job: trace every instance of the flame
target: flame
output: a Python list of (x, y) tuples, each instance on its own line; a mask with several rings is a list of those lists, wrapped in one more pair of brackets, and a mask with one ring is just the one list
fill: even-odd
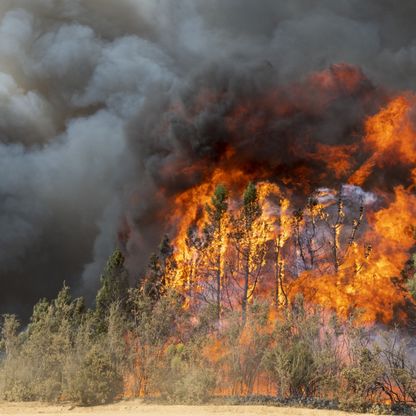
[[(188, 306), (203, 299), (212, 303), (215, 290), (220, 290), (224, 308), (235, 309), (241, 306), (243, 280), (249, 276), (247, 284), (248, 302), (258, 297), (273, 300), (277, 308), (286, 307), (300, 292), (311, 305), (319, 304), (345, 318), (354, 310), (361, 310), (361, 323), (388, 322), (396, 320), (405, 308), (412, 303), (405, 289), (401, 273), (415, 242), (411, 228), (415, 219), (416, 153), (416, 133), (412, 118), (416, 102), (416, 97), (410, 93), (399, 94), (390, 98), (373, 87), (360, 69), (347, 64), (338, 64), (310, 76), (298, 83), (276, 87), (267, 92), (235, 97), (226, 90), (217, 91), (204, 88), (185, 103), (179, 102), (171, 104), (170, 113), (190, 124), (211, 109), (226, 108), (223, 114), (221, 133), (227, 136), (227, 140), (218, 139), (220, 150), (213, 158), (203, 157), (197, 160), (182, 158), (164, 166), (160, 173), (161, 178), (173, 178), (168, 183), (177, 183), (189, 178), (176, 194), (172, 195), (167, 186), (158, 190), (168, 209), (158, 213), (157, 218), (167, 222), (166, 231), (171, 238), (175, 268), (164, 278), (167, 284), (184, 294)], [(364, 117), (346, 133), (347, 140), (340, 144), (320, 139), (304, 120), (319, 121), (339, 103), (353, 99), (362, 112)], [(210, 204), (215, 188), (221, 184), (228, 189), (228, 210), (211, 242), (205, 241), (204, 230), (209, 222), (206, 206)], [(246, 234), (238, 240), (235, 236), (241, 214), (243, 191), (250, 181), (255, 181), (261, 213), (254, 220)], [(127, 241), (132, 230), (127, 225), (119, 235)], [(169, 129), (169, 119), (161, 123), (161, 135)], [(218, 280), (216, 288), (211, 280), (214, 269)], [(252, 143), (257, 149), (247, 149), (247, 143)]]
[[(282, 253), (291, 240), (296, 239), (290, 200), (285, 198), (277, 185), (266, 182), (261, 182), (257, 184), (259, 200), (263, 208), (261, 216), (255, 223), (252, 233), (254, 244), (258, 248), (267, 241), (274, 243), (274, 258), (280, 286), (290, 283), (287, 289), (292, 300), (297, 293), (302, 293), (307, 302), (321, 305), (336, 312), (341, 316), (347, 318), (354, 308), (361, 310), (360, 323), (372, 323), (377, 321), (390, 322), (395, 318), (394, 313), (398, 306), (404, 306), (410, 299), (399, 282), (401, 271), (409, 256), (409, 251), (414, 243), (414, 237), (409, 226), (416, 214), (416, 197), (402, 187), (397, 188), (393, 199), (386, 207), (367, 214), (367, 229), (361, 239), (369, 245), (352, 242), (344, 259), (337, 272), (326, 273), (322, 271), (332, 267), (331, 261), (324, 262), (317, 268), (301, 271), (300, 275), (287, 275), (285, 265), (295, 260)], [(184, 209), (178, 235), (174, 241), (176, 249), (175, 254), (178, 266), (173, 286), (177, 288), (189, 288), (192, 280), (204, 279), (203, 275), (198, 275), (198, 267), (201, 268), (203, 260), (198, 264), (198, 250), (187, 245), (187, 229), (192, 226), (201, 228), (207, 219), (201, 204), (208, 203), (217, 179), (221, 178), (223, 183), (226, 178), (216, 171), (214, 180), (180, 196), (176, 201), (179, 209)], [(229, 237), (232, 225), (227, 219), (226, 228), (217, 241), (222, 251), (221, 273), (225, 274), (225, 262), (231, 263), (231, 258), (225, 260), (226, 255), (233, 256)], [(266, 270), (263, 285), (258, 291), (258, 296), (268, 296), (267, 292), (272, 286), (273, 277)], [(325, 202), (311, 207), (315, 217), (324, 216)], [(335, 227), (335, 249), (340, 250), (341, 244), (341, 225)], [(254, 256), (250, 260), (250, 273), (260, 266)], [(278, 304), (284, 304), (284, 294), (280, 289)], [(252, 282), (248, 292), (257, 290)], [(265, 256), (261, 261), (260, 267), (267, 261)], [(243, 174), (239, 179), (246, 179)]]
[[(347, 244), (342, 230), (348, 226), (353, 229), (356, 218), (348, 217), (343, 205), (338, 206), (338, 221), (330, 226), (326, 250), (335, 256), (323, 254), (315, 266), (307, 251), (307, 247), (288, 248), (296, 243), (297, 233), (306, 232), (305, 227), (321, 227), (330, 220), (328, 212), (336, 206), (337, 191), (329, 189), (315, 190), (316, 203), (305, 210), (298, 219), (294, 213), (293, 192), (269, 181), (261, 180), (257, 183), (258, 200), (262, 208), (260, 217), (254, 220), (250, 243), (252, 252), (249, 256), (247, 274), (259, 273), (259, 277), (249, 282), (248, 291), (251, 297), (270, 297), (270, 291), (275, 290), (277, 304), (282, 306), (301, 292), (308, 303), (321, 305), (346, 318), (354, 310), (361, 310), (360, 323), (389, 322), (397, 318), (398, 310), (411, 300), (401, 284), (401, 273), (415, 241), (410, 228), (416, 215), (416, 197), (408, 187), (396, 186), (392, 195), (378, 193), (378, 206), (370, 207), (364, 218), (358, 220), (366, 225), (359, 242), (355, 237)], [(202, 295), (208, 289), (206, 271), (216, 255), (220, 260), (221, 285), (225, 287), (231, 280), (229, 269), (240, 267), (240, 260), (232, 242), (233, 224), (231, 220), (241, 207), (241, 194), (249, 181), (263, 178), (265, 173), (248, 172), (231, 164), (236, 152), (229, 150), (227, 157), (229, 162), (217, 167), (206, 175), (206, 180), (174, 197), (173, 208), (169, 218), (177, 267), (169, 282), (172, 287), (189, 294), (190, 289)], [(363, 145), (373, 153), (350, 177), (349, 183), (364, 183), (373, 170), (389, 164), (411, 165), (410, 178), (415, 178), (416, 137), (410, 117), (415, 98), (407, 95), (394, 98), (387, 106), (366, 121)], [(205, 208), (218, 184), (224, 184), (229, 190), (229, 213), (225, 219), (221, 233), (215, 236), (215, 242), (203, 256), (201, 247), (190, 244), (190, 230), (194, 229), (199, 236), (208, 220)], [(338, 180), (357, 166), (352, 156), (357, 150), (357, 144), (338, 146), (318, 145), (315, 158), (323, 162)], [(327, 73), (313, 79), (329, 90), (335, 82)], [(354, 77), (345, 87), (349, 93), (362, 78)], [(261, 257), (257, 253), (268, 244), (274, 247)], [(255, 132), (260, 123), (252, 120), (247, 127)], [(317, 241), (311, 241), (310, 253), (318, 250)], [(240, 108), (237, 118), (243, 113), (247, 116), (248, 108)], [(335, 79), (337, 84), (345, 81), (346, 74)], [(238, 305), (239, 301), (228, 299), (229, 304)], [(238, 283), (241, 287), (241, 279), (234, 276)], [(238, 296), (234, 287), (232, 296)]]
[[(352, 134), (348, 143), (336, 144), (312, 141), (309, 137), (297, 142), (291, 131), (285, 136), (283, 158), (296, 155), (301, 162), (287, 166), (279, 153), (275, 155), (276, 161), (253, 161), (241, 148), (247, 137), (255, 137), (259, 148), (271, 122), (300, 114), (319, 118), (338, 98), (360, 95), (360, 100), (372, 107), (371, 92), (362, 71), (342, 63), (313, 75), (305, 82), (249, 99), (244, 98), (230, 108), (225, 116), (225, 132), (232, 138), (214, 166), (205, 160), (182, 165), (180, 175), (198, 176), (198, 183), (172, 196), (167, 194), (169, 212), (164, 214), (173, 248), (174, 267), (165, 278), (166, 284), (184, 295), (186, 309), (219, 302), (222, 309), (234, 312), (243, 308), (243, 301), (267, 300), (276, 307), (269, 312), (267, 331), (299, 294), (303, 295), (305, 305), (318, 306), (345, 319), (356, 313), (356, 322), (362, 325), (406, 323), (407, 316), (416, 306), (406, 288), (403, 270), (415, 246), (416, 198), (416, 133), (412, 118), (416, 103), (416, 96), (406, 93), (387, 99), (382, 108), (372, 112)], [(217, 185), (224, 185), (228, 191), (228, 209), (209, 241), (203, 233), (210, 221), (207, 209)], [(226, 94), (204, 90), (195, 97), (191, 111), (178, 104), (172, 109), (189, 121), (200, 112), (226, 98)], [(241, 230), (244, 191), (250, 180), (255, 182), (260, 212), (245, 230)], [(223, 363), (232, 350), (219, 336), (202, 350), (203, 356), (227, 373)], [(237, 343), (239, 348), (248, 348), (255, 329), (245, 326)], [(262, 393), (270, 392), (270, 383), (260, 380), (254, 391)], [(231, 386), (218, 394), (251, 393)], [(178, 166), (167, 166), (164, 175), (175, 176)], [(388, 175), (401, 171), (397, 179)], [(219, 319), (218, 328), (224, 323)]]
[(371, 151), (371, 155), (355, 173), (349, 178), (349, 183), (360, 185), (366, 180), (376, 166), (380, 168), (391, 165), (407, 165), (414, 166), (416, 157), (415, 129), (412, 120), (412, 110), (416, 102), (416, 96), (409, 94), (397, 96), (388, 105), (375, 115), (367, 120), (365, 127), (366, 133), (363, 142), (363, 146)]

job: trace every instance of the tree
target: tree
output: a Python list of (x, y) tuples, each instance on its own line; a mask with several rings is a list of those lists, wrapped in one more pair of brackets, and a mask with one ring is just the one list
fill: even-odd
[(288, 200), (282, 199), (279, 198), (279, 212), (276, 219), (277, 230), (276, 231), (273, 243), (274, 243), (274, 286), (275, 284), (273, 298), (276, 309), (280, 307), (280, 305), (287, 306), (288, 302), (288, 297), (286, 292), (284, 279), (285, 275), (285, 262), (283, 250), (286, 242), (290, 235), (286, 229), (289, 223), (289, 217), (286, 213), (289, 206)]
[(226, 244), (225, 223), (227, 220), (226, 216), (228, 208), (228, 193), (226, 189), (223, 185), (218, 185), (215, 190), (211, 199), (211, 203), (206, 205), (206, 209), (208, 220), (204, 228), (204, 235), (206, 243), (206, 251), (208, 259), (208, 278), (213, 275), (214, 281), (213, 290), (215, 298), (215, 304), (217, 319), (218, 321), (221, 316), (222, 287), (224, 279), (224, 273), (223, 260)]
[(165, 235), (160, 245), (158, 254), (153, 254), (151, 255), (147, 271), (142, 287), (144, 294), (154, 301), (157, 301), (162, 296), (166, 289), (172, 282), (177, 267), (173, 252), (174, 254), (174, 249), (170, 241), (169, 237)]
[(123, 308), (127, 299), (129, 285), (128, 278), (128, 273), (124, 266), (125, 258), (119, 249), (116, 249), (108, 260), (103, 273), (100, 278), (101, 286), (96, 296), (96, 315), (99, 323), (99, 327), (103, 328), (105, 318), (108, 314), (110, 306), (115, 302), (119, 302)]
[(292, 261), (293, 274), (297, 275), (305, 271), (318, 272), (319, 274), (332, 273), (340, 278), (345, 275), (346, 269), (351, 277), (359, 272), (362, 268), (371, 251), (371, 246), (364, 246), (363, 256), (357, 256), (357, 239), (364, 215), (364, 204), (362, 198), (349, 200), (344, 197), (342, 188), (337, 194), (326, 194), (322, 197), (318, 190), (310, 196), (305, 206), (294, 211), (292, 217), (292, 237), (294, 252), (292, 257), (299, 257), (299, 261)]
[(183, 299), (175, 292), (171, 290), (167, 290), (161, 294), (159, 298), (155, 299), (140, 288), (132, 288), (129, 292), (129, 315), (131, 319), (130, 340), (133, 367), (132, 368), (132, 389), (135, 396), (142, 394), (147, 395), (149, 387), (156, 369), (162, 360), (166, 345), (166, 343), (176, 335), (178, 330), (177, 323), (184, 312), (183, 307)]
[(254, 293), (264, 264), (267, 250), (267, 241), (268, 237), (267, 232), (268, 226), (261, 218), (262, 211), (259, 200), (256, 185), (250, 181), (243, 195), (242, 207), (236, 217), (232, 219), (233, 230), (230, 235), (235, 250), (234, 261), (232, 272), (234, 279), (241, 291), (242, 322), (245, 323), (247, 311), (247, 303)]
[(18, 333), (20, 326), (20, 324), (15, 314), (14, 315), (7, 314), (3, 316), (3, 324), (1, 330), (0, 346), (0, 350), (4, 350), (6, 357), (10, 359), (15, 354), (17, 350), (18, 340)]

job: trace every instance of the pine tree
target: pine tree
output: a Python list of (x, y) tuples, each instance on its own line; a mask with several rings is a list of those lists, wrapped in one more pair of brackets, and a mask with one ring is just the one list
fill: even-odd
[(113, 303), (119, 302), (122, 308), (125, 305), (129, 288), (128, 273), (124, 265), (125, 259), (123, 255), (119, 249), (116, 249), (108, 260), (103, 273), (100, 278), (101, 286), (96, 296), (96, 306), (95, 311), (99, 323), (104, 324), (110, 308)]
[(149, 263), (148, 268), (144, 282), (142, 287), (145, 296), (149, 298), (153, 301), (157, 301), (160, 297), (163, 291), (163, 275), (159, 257), (156, 254), (152, 254)]
[(241, 290), (242, 323), (245, 324), (247, 312), (247, 305), (249, 300), (252, 296), (257, 285), (261, 270), (264, 262), (266, 251), (267, 224), (259, 222), (262, 212), (256, 186), (254, 183), (250, 182), (244, 192), (242, 200), (242, 206), (238, 215), (233, 220), (233, 230), (230, 235), (234, 243), (236, 262), (234, 273), (236, 275), (237, 285)]
[(207, 250), (211, 255), (212, 263), (210, 269), (214, 275), (215, 306), (217, 319), (218, 321), (221, 316), (222, 287), (224, 282), (223, 258), (224, 247), (225, 243), (224, 238), (225, 224), (228, 207), (228, 190), (222, 185), (218, 185), (215, 190), (211, 199), (211, 203), (206, 205), (206, 210), (208, 217), (208, 222), (205, 226), (204, 233), (208, 245)]
[(162, 240), (159, 246), (159, 256), (162, 278), (161, 283), (162, 287), (168, 286), (171, 282), (175, 273), (177, 266), (174, 256), (173, 257), (174, 252), (174, 248), (170, 240), (168, 235), (165, 235)]
[(161, 244), (159, 246), (159, 250), (158, 254), (153, 254), (151, 255), (147, 271), (142, 287), (144, 294), (154, 301), (157, 301), (165, 291), (165, 289), (169, 284), (176, 269), (176, 263), (173, 255), (174, 249), (169, 238), (166, 234), (162, 240)]

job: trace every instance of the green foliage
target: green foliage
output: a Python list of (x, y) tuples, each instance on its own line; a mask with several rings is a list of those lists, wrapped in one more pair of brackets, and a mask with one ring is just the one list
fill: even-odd
[(165, 291), (167, 285), (167, 281), (176, 268), (175, 260), (173, 254), (174, 250), (169, 238), (166, 234), (159, 247), (159, 254), (153, 254), (151, 255), (146, 275), (142, 284), (144, 294), (155, 302), (162, 296)]
[(3, 316), (3, 323), (1, 329), (1, 337), (0, 350), (4, 350), (5, 354), (9, 357), (14, 354), (17, 348), (18, 344), (18, 332), (20, 327), (20, 323), (15, 315), (11, 315), (7, 314)]
[(169, 340), (177, 333), (178, 329), (177, 325), (180, 323), (184, 313), (182, 306), (182, 300), (175, 292), (167, 291), (160, 297), (156, 300), (143, 290), (139, 288), (130, 289), (128, 301), (128, 308), (130, 319), (130, 331), (135, 342), (131, 345), (131, 353), (130, 357), (132, 365), (130, 370), (134, 377), (134, 384), (131, 388), (136, 395), (141, 394), (146, 395), (153, 376), (160, 363), (163, 356), (165, 347)]
[(151, 300), (157, 301), (160, 297), (163, 291), (163, 272), (161, 264), (159, 258), (156, 254), (152, 254), (149, 262), (147, 274), (143, 284), (143, 291)]
[(125, 330), (125, 318), (118, 304), (114, 302), (110, 307), (107, 325), (108, 331), (97, 338), (94, 332), (92, 315), (86, 316), (77, 334), (70, 358), (65, 367), (64, 390), (64, 396), (76, 403), (87, 405), (107, 403), (122, 395), (124, 386), (123, 376), (128, 360), (124, 338)]
[(51, 302), (42, 300), (35, 306), (31, 321), (26, 330), (17, 336), (12, 334), (12, 328), (16, 328), (16, 325), (9, 316), (5, 321), (3, 327), (3, 343), (6, 349), (6, 359), (3, 364), (3, 394), (5, 399), (29, 400), (33, 399), (53, 401), (59, 399), (63, 393), (62, 382), (64, 375), (64, 366), (71, 355), (75, 333), (81, 321), (83, 310), (83, 301), (79, 299), (72, 300), (69, 293), (69, 287), (64, 284), (56, 299)]
[(243, 206), (244, 218), (246, 226), (249, 230), (252, 226), (252, 225), (257, 218), (260, 217), (262, 211), (259, 202), (258, 198), (257, 189), (254, 183), (250, 182), (245, 191), (243, 197)]
[(206, 206), (206, 210), (208, 214), (210, 222), (214, 224), (218, 223), (222, 218), (228, 209), (228, 190), (221, 184), (217, 186), (211, 199), (211, 204)]
[(341, 408), (346, 410), (363, 412), (367, 411), (368, 403), (378, 399), (381, 392), (378, 387), (383, 375), (383, 366), (380, 360), (379, 351), (374, 352), (366, 347), (361, 347), (354, 355), (354, 361), (340, 373), (345, 381), (345, 390), (341, 392), (340, 397)]
[(110, 401), (123, 392), (123, 371), (127, 361), (124, 338), (125, 330), (125, 318), (117, 302), (110, 305), (106, 320), (106, 331), (97, 335), (95, 313), (85, 311), (84, 303), (81, 298), (73, 300), (70, 295), (69, 287), (65, 285), (51, 303), (43, 299), (36, 305), (30, 322), (26, 330), (18, 334), (18, 322), (14, 316), (5, 316), (3, 321), (1, 343), (5, 356), (1, 363), (0, 372), (0, 386), (1, 398), (7, 400), (32, 400), (53, 401), (68, 399), (81, 404), (96, 404)]
[(116, 249), (108, 260), (104, 271), (100, 278), (101, 286), (96, 297), (96, 310), (97, 316), (103, 323), (108, 313), (111, 304), (115, 302), (121, 302), (122, 304), (126, 301), (128, 289), (129, 288), (128, 275), (127, 271), (124, 266), (124, 257), (120, 250)]
[(69, 398), (73, 401), (85, 405), (102, 404), (110, 402), (123, 392), (123, 380), (122, 376), (112, 364), (111, 359), (107, 351), (103, 351), (97, 344), (93, 344), (86, 353), (79, 365), (78, 371), (72, 373), (68, 388)]
[(313, 397), (328, 390), (337, 390), (337, 375), (339, 371), (339, 365), (342, 361), (339, 352), (336, 348), (338, 343), (336, 333), (330, 328), (325, 329), (324, 323), (318, 312), (307, 314), (303, 306), (302, 299), (298, 298), (293, 306), (293, 310), (288, 312), (284, 320), (278, 320), (273, 335), (273, 345), (265, 361), (271, 376), (275, 381), (281, 394), (290, 397)]

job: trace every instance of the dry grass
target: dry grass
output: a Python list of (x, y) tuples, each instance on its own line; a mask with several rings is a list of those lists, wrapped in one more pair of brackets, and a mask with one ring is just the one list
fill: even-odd
[(347, 413), (336, 411), (306, 409), (290, 408), (281, 408), (265, 406), (216, 406), (212, 405), (202, 406), (174, 406), (152, 405), (144, 404), (139, 400), (125, 401), (115, 404), (103, 406), (91, 407), (73, 407), (69, 405), (49, 405), (38, 403), (6, 403), (0, 402), (0, 415), (4, 416), (15, 415), (24, 416), (47, 415), (63, 415), (80, 416), (84, 415), (95, 416), (138, 416), (142, 415), (147, 416), (208, 416), (212, 415), (219, 416), (306, 416), (328, 416), (355, 415), (352, 413)]

